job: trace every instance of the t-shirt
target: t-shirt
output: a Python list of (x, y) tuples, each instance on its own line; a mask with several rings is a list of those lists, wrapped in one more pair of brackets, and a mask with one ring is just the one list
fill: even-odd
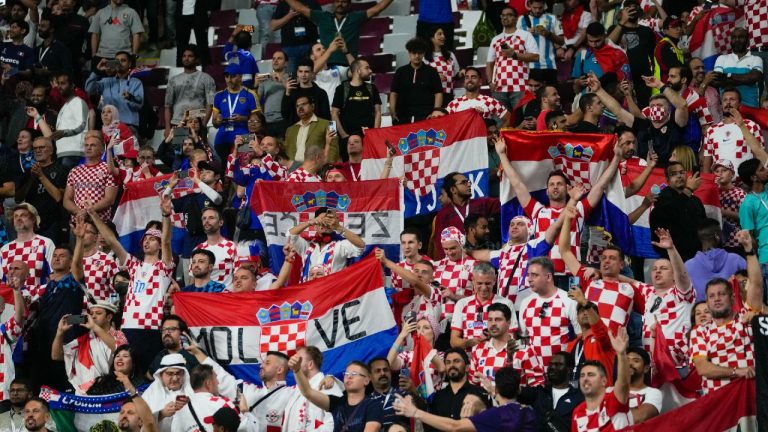
[(89, 292), (93, 295), (96, 300), (105, 301), (110, 300), (110, 294), (113, 293), (112, 281), (115, 274), (119, 271), (119, 267), (115, 259), (110, 255), (102, 251), (97, 251), (89, 256), (83, 257), (82, 264), (84, 275), (84, 281)]
[(441, 78), (444, 93), (453, 93), (453, 80), (458, 74), (460, 68), (458, 61), (452, 52), (448, 57), (444, 56), (441, 52), (434, 52), (431, 59), (425, 57), (424, 62), (435, 68)]
[[(320, 10), (310, 10), (310, 20), (317, 25), (321, 44), (328, 47), (339, 32), (345, 41), (349, 51), (354, 56), (357, 58), (361, 26), (368, 20), (367, 11), (350, 11), (341, 21), (337, 21), (334, 13)], [(334, 64), (349, 65), (346, 57), (339, 49), (330, 56), (328, 64)]]
[[(442, 288), (446, 288), (458, 295), (464, 297), (472, 294), (472, 270), (476, 262), (473, 258), (465, 258), (460, 261), (453, 261), (446, 257), (434, 264), (434, 281), (437, 281)], [(454, 312), (455, 302), (447, 298), (443, 298), (441, 320), (450, 319)]]
[(505, 405), (488, 409), (468, 418), (477, 432), (496, 432), (519, 431), (533, 431), (536, 424), (536, 419), (533, 407), (522, 405), (516, 402), (512, 402)]
[[(621, 33), (620, 46), (626, 51), (632, 75), (632, 79), (638, 82), (642, 76), (648, 76), (653, 72), (652, 65), (654, 49), (656, 44), (656, 37), (651, 29), (643, 25), (639, 25), (634, 28), (624, 26)], [(613, 30), (612, 26), (607, 33), (610, 34)]]
[(199, 287), (194, 284), (187, 285), (180, 290), (183, 292), (187, 292), (210, 293), (220, 293), (225, 290), (225, 286), (217, 281), (209, 280), (203, 287)]
[[(300, 45), (309, 45), (315, 42), (318, 37), (318, 33), (317, 26), (307, 18), (300, 14), (298, 14), (280, 29), (281, 39), (281, 45), (288, 47), (292, 47)], [(277, 7), (272, 16), (273, 21), (281, 19), (287, 15), (291, 9), (287, 2), (278, 2)], [(306, 6), (311, 10), (319, 11), (320, 7), (315, 0), (299, 0), (302, 4)]]
[(161, 259), (153, 264), (146, 263), (129, 254), (125, 265), (130, 276), (130, 282), (123, 313), (122, 329), (160, 329), (163, 314), (163, 302), (173, 274), (174, 265), (167, 266)]
[[(354, 86), (350, 83), (346, 81), (336, 88), (333, 98), (332, 107), (336, 108), (340, 110), (340, 120), (345, 131), (349, 134), (362, 134), (362, 127), (373, 128), (375, 120), (374, 111), (376, 105), (381, 105), (381, 100), (379, 92), (375, 85), (371, 84), (364, 84), (360, 86)], [(346, 100), (344, 99), (345, 87), (347, 90), (347, 95)]]
[(383, 423), (383, 413), (381, 403), (374, 401), (369, 397), (365, 397), (358, 405), (349, 406), (347, 398), (348, 396), (345, 391), (343, 396), (328, 395), (330, 403), (329, 411), (333, 414), (334, 424), (334, 432), (363, 432), (367, 422)]
[(735, 3), (743, 7), (746, 19), (746, 28), (749, 33), (749, 47), (753, 49), (768, 47), (768, 10), (763, 0), (740, 0)]
[(614, 333), (621, 327), (626, 326), (629, 320), (629, 316), (632, 308), (639, 312), (643, 312), (645, 305), (641, 287), (646, 284), (638, 283), (634, 286), (628, 283), (601, 279), (588, 280), (584, 278), (585, 267), (582, 267), (577, 274), (579, 278), (579, 286), (583, 288), (586, 299), (597, 306), (599, 316), (606, 326)]
[(224, 47), (224, 59), (230, 64), (238, 64), (240, 68), (242, 83), (243, 86), (249, 88), (253, 88), (254, 84), (254, 80), (259, 71), (257, 61), (251, 52), (243, 49), (238, 48), (229, 42)]
[[(229, 119), (234, 115), (239, 115), (247, 118), (253, 113), (260, 110), (260, 106), (256, 94), (246, 88), (242, 87), (236, 94), (227, 89), (223, 90), (215, 94), (213, 104), (213, 111), (215, 116), (218, 112), (223, 120)], [(229, 144), (234, 142), (236, 135), (248, 134), (247, 121), (232, 123), (225, 122), (218, 129), (215, 139), (215, 145)]]
[(492, 80), (496, 86), (495, 92), (523, 92), (526, 88), (528, 76), (528, 63), (506, 56), (502, 52), (502, 44), (518, 53), (539, 53), (538, 47), (533, 37), (528, 31), (517, 30), (510, 34), (503, 32), (495, 36), (491, 41), (487, 61), (494, 63)]
[(11, 383), (15, 376), (15, 372), (14, 363), (12, 358), (12, 354), (15, 343), (21, 335), (22, 331), (22, 326), (16, 322), (15, 317), (12, 317), (0, 327), (0, 375), (3, 379), (0, 382), (0, 399), (5, 400), (9, 398)]
[(17, 45), (11, 42), (5, 42), (0, 45), (0, 62), (6, 64), (10, 65), (9, 76), (13, 76), (20, 71), (25, 71), (31, 69), (35, 59), (34, 51), (25, 44)]
[(527, 280), (527, 268), (529, 259), (540, 256), (545, 256), (553, 246), (547, 243), (543, 236), (522, 244), (507, 244), (500, 250), (491, 252), (490, 256), (492, 264), (497, 264), (498, 271), (497, 284), (497, 288), (500, 295), (509, 299), (513, 304), (517, 304), (518, 295), (522, 290), (524, 297), (531, 293), (528, 290), (529, 286)]
[(414, 117), (418, 120), (424, 119), (431, 113), (435, 106), (435, 94), (442, 93), (442, 83), (436, 70), (425, 63), (415, 70), (410, 63), (397, 69), (392, 82), (391, 91), (397, 94), (396, 114), (401, 122), (410, 122), (410, 117)]
[[(752, 151), (745, 141), (744, 136), (740, 128), (734, 123), (725, 123), (721, 121), (708, 129), (704, 139), (703, 150), (704, 157), (708, 156), (713, 158), (713, 163), (718, 160), (724, 159), (732, 162), (734, 167), (738, 167), (743, 162), (753, 158)], [(744, 119), (744, 124), (756, 139), (760, 146), (764, 147), (765, 143), (759, 126), (751, 120)]]
[(184, 116), (185, 111), (204, 108), (213, 104), (216, 87), (216, 85), (212, 77), (206, 73), (201, 71), (197, 71), (191, 74), (185, 73), (181, 73), (170, 78), (167, 85), (165, 100), (165, 106), (172, 106), (172, 116), (171, 123), (178, 124)]
[[(482, 339), (484, 336), (483, 332), (487, 329), (487, 325), (488, 313), (487, 309), (491, 304), (500, 303), (509, 307), (512, 312), (515, 308), (509, 300), (500, 296), (496, 295), (493, 298), (483, 302), (474, 295), (470, 297), (465, 297), (457, 301), (451, 323), (451, 330), (458, 331), (463, 339)], [(512, 314), (508, 333), (512, 334), (516, 332), (518, 328), (518, 324), (515, 314)]]
[[(755, 70), (764, 73), (762, 58), (747, 52), (741, 59), (737, 54), (733, 53), (722, 54), (717, 58), (713, 71), (727, 74), (745, 74)], [(751, 84), (742, 84), (736, 86), (741, 95), (741, 101), (743, 105), (754, 107), (759, 107), (759, 80)]]
[[(543, 237), (550, 225), (554, 224), (559, 217), (564, 208), (556, 208), (549, 206), (545, 206), (532, 197), (524, 210), (527, 216), (532, 220), (536, 237)], [(592, 209), (586, 197), (576, 204), (576, 208), (578, 212), (578, 218), (572, 223), (571, 232), (571, 250), (577, 259), (581, 259), (580, 245), (581, 237), (580, 231), (584, 225), (584, 221)], [(565, 274), (567, 271), (565, 264), (560, 255), (559, 248), (557, 247), (558, 241), (557, 238), (550, 252), (550, 257), (554, 264), (556, 273), (560, 275)]]
[[(87, 208), (103, 199), (106, 194), (106, 189), (110, 187), (117, 187), (117, 182), (104, 161), (93, 165), (82, 164), (72, 169), (67, 178), (67, 187), (73, 188), (73, 200), (76, 206), (81, 209)], [(112, 220), (112, 205), (98, 212), (99, 217), (104, 221)], [(72, 215), (70, 220), (74, 221), (74, 215)]]
[(346, 267), (348, 260), (362, 254), (362, 249), (358, 248), (348, 240), (333, 241), (321, 247), (315, 241), (309, 242), (300, 236), (295, 236), (294, 247), (299, 257), (301, 257), (301, 265), (303, 266), (302, 279), (307, 277), (311, 268), (318, 265), (322, 265), (328, 269), (330, 274), (338, 271)]
[[(746, 192), (742, 188), (732, 185), (730, 189), (724, 190), (719, 188), (719, 198), (721, 209), (728, 210), (738, 213), (741, 205), (746, 196)], [(729, 217), (723, 216), (722, 221), (723, 227), (722, 246), (735, 248), (740, 245), (735, 235), (742, 229), (738, 219), (733, 219)]]
[(652, 328), (654, 324), (660, 325), (663, 333), (669, 344), (670, 354), (677, 367), (683, 367), (687, 365), (687, 337), (690, 330), (690, 312), (696, 299), (696, 291), (691, 287), (685, 294), (675, 285), (667, 291), (663, 297), (658, 296), (653, 286), (640, 283), (639, 287), (645, 303), (645, 307), (643, 319), (643, 339), (644, 349), (648, 352), (652, 352)]
[(100, 57), (109, 58), (114, 58), (117, 52), (122, 51), (132, 52), (131, 37), (134, 34), (143, 33), (144, 30), (141, 19), (135, 10), (124, 4), (115, 7), (111, 4), (98, 11), (91, 19), (91, 23), (88, 32), (98, 34), (99, 36), (99, 43), (96, 55)]
[(553, 42), (548, 38), (546, 38), (540, 34), (533, 35), (532, 31), (538, 27), (543, 27), (554, 35), (559, 36), (563, 35), (562, 25), (559, 19), (553, 14), (546, 13), (538, 17), (528, 14), (517, 19), (517, 27), (519, 30), (530, 31), (539, 49), (539, 61), (530, 63), (530, 67), (536, 69), (556, 69), (555, 60), (555, 47)]
[(418, 21), (429, 23), (453, 23), (451, 4), (449, 1), (441, 0), (424, 0), (419, 3)]
[(658, 156), (657, 167), (665, 168), (668, 164), (673, 148), (684, 141), (684, 129), (677, 125), (672, 115), (670, 115), (670, 120), (664, 125), (658, 129), (653, 126), (650, 120), (635, 117), (633, 127), (637, 135), (637, 154), (642, 155), (647, 155), (649, 141), (653, 146), (653, 150)]
[(0, 250), (0, 271), (2, 271), (2, 278), (3, 282), (7, 282), (7, 268), (13, 262), (18, 260), (26, 263), (30, 270), (30, 276), (24, 285), (42, 285), (46, 283), (51, 270), (50, 263), (52, 262), (55, 246), (52, 240), (44, 236), (36, 235), (31, 240), (22, 242), (15, 240), (3, 246)]
[(480, 381), (477, 376), (484, 376), (493, 379), (496, 372), (507, 364), (507, 359), (506, 344), (497, 350), (494, 345), (492, 340), (487, 340), (475, 346), (471, 349), (470, 366), (468, 373), (468, 379), (472, 384), (479, 385)]
[(757, 232), (758, 256), (761, 264), (768, 263), (768, 189), (758, 193), (752, 192), (746, 195), (739, 209), (739, 218), (741, 227), (746, 230)]
[(613, 392), (606, 392), (597, 410), (593, 411), (588, 410), (585, 402), (576, 407), (573, 412), (571, 432), (615, 432), (633, 424), (629, 406), (628, 404), (623, 404), (618, 401)]
[(661, 391), (655, 388), (647, 386), (640, 390), (631, 390), (630, 393), (628, 402), (630, 409), (635, 409), (644, 404), (649, 404), (655, 407), (660, 415), (662, 410), (663, 395)]

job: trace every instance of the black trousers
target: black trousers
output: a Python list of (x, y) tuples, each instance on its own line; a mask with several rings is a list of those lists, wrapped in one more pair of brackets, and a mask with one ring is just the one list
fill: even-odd
[(196, 44), (200, 51), (203, 66), (210, 64), (210, 56), (207, 37), (208, 21), (207, 16), (202, 14), (194, 15), (180, 15), (176, 14), (176, 22), (177, 66), (182, 67), (181, 58), (185, 46), (189, 44), (190, 36), (193, 30), (195, 34)]
[(142, 19), (146, 16), (148, 23), (149, 31), (148, 40), (150, 43), (154, 43), (158, 42), (158, 36), (159, 29), (158, 22), (158, 8), (159, 0), (129, 0), (128, 3), (138, 14), (141, 19)]

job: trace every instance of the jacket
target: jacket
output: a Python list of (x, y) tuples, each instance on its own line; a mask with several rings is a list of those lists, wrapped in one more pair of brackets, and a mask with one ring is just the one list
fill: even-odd
[[(306, 142), (305, 149), (312, 144), (319, 145), (324, 148), (325, 142), (325, 135), (330, 123), (328, 120), (318, 117), (316, 122), (312, 122), (309, 126)], [(285, 142), (286, 153), (291, 160), (296, 160), (303, 161), (304, 155), (297, 155), (297, 139), (300, 126), (298, 123), (292, 125), (286, 130), (284, 144)], [(339, 148), (338, 137), (336, 137), (331, 144), (327, 162), (334, 162), (339, 160)]]

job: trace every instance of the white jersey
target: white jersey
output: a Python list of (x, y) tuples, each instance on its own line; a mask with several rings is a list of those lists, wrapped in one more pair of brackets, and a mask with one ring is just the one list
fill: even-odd
[[(311, 431), (324, 432), (333, 432), (334, 428), (333, 416), (331, 413), (321, 409), (310, 402), (305, 398), (297, 388), (291, 388), (291, 394), (285, 409), (282, 430), (284, 432), (307, 432)], [(309, 379), (310, 386), (315, 389), (319, 389), (322, 382), (325, 377), (323, 373), (319, 372)], [(322, 390), (322, 392), (329, 395), (342, 396), (343, 391), (338, 384), (332, 388), (327, 390)]]
[(278, 382), (271, 388), (264, 387), (248, 383), (244, 384), (243, 389), (243, 394), (250, 408), (260, 400), (269, 394), (267, 398), (263, 400), (254, 408), (249, 411), (258, 423), (258, 432), (281, 432), (285, 410), (289, 401), (294, 393), (295, 388), (286, 386), (285, 382)]
[[(213, 426), (212, 422), (208, 423), (204, 419), (210, 419), (216, 411), (223, 407), (236, 408), (229, 399), (211, 394), (207, 392), (196, 392), (189, 396), (189, 402), (179, 411), (174, 414), (171, 429), (172, 432), (213, 432)], [(241, 414), (241, 422), (238, 431), (242, 431), (255, 432), (259, 430), (253, 417), (248, 414), (244, 415)], [(199, 425), (190, 411), (190, 404), (191, 406), (202, 425)]]

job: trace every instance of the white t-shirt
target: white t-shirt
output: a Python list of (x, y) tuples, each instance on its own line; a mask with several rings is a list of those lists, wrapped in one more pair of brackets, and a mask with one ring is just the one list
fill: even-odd
[(649, 404), (653, 406), (657, 409), (658, 413), (662, 413), (662, 408), (663, 396), (661, 391), (655, 388), (646, 386), (646, 387), (640, 390), (630, 390), (630, 393), (628, 402), (631, 409), (635, 409), (644, 404)]

